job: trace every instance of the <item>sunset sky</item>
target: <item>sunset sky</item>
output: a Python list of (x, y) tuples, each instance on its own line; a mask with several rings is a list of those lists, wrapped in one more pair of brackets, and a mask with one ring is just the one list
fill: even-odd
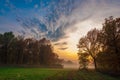
[(77, 61), (77, 52), (78, 50), (76, 45), (77, 45), (80, 38), (81, 37), (85, 35), (88, 31), (96, 27), (96, 28), (100, 29), (101, 28), (105, 18), (108, 18), (109, 16), (120, 17), (120, 0), (0, 0), (0, 33), (3, 33), (9, 31), (13, 31), (16, 36), (19, 35), (21, 35), (27, 38), (30, 37), (37, 38), (35, 39), (40, 39), (44, 37), (50, 39), (54, 47), (55, 52), (62, 58), (68, 60)]

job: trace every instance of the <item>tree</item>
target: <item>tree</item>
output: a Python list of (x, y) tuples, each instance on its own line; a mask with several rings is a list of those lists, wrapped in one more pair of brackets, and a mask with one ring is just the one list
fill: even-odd
[(62, 67), (61, 63), (62, 61), (63, 60), (59, 59), (57, 54), (53, 52), (53, 46), (51, 44), (50, 40), (48, 40), (45, 38), (38, 40), (31, 38), (24, 39), (24, 38), (20, 36), (16, 37), (14, 36), (12, 32), (7, 32), (3, 34), (0, 34), (0, 64), (8, 64), (13, 65), (13, 64), (17, 65), (21, 65), (26, 64), (26, 65), (31, 64), (37, 65), (50, 66)]
[(119, 54), (120, 50), (119, 47), (120, 47), (119, 43), (120, 39), (120, 18), (113, 19), (112, 15), (109, 19), (105, 19), (105, 23), (103, 25), (102, 34), (101, 38), (104, 40), (100, 43), (104, 44), (104, 46), (108, 47), (105, 49), (110, 49), (114, 50), (116, 54)]
[(17, 45), (16, 47), (18, 40), (19, 39), (15, 38), (13, 39), (12, 40), (9, 44), (8, 47), (8, 57), (7, 61), (8, 59), (7, 64), (16, 64), (16, 61), (15, 63), (16, 59), (17, 55), (16, 57), (17, 51)]
[(1, 52), (1, 62), (3, 63), (7, 63), (8, 61), (9, 54), (8, 50), (8, 46), (14, 38), (14, 34), (11, 32), (7, 32), (3, 34), (0, 34), (0, 38)]
[(45, 65), (60, 65), (62, 61), (59, 59), (57, 54), (53, 52), (53, 48), (50, 42), (50, 41), (45, 38), (44, 38), (40, 40), (39, 41), (39, 49), (40, 47), (39, 58), (40, 64)]
[[(92, 57), (95, 67), (95, 69), (97, 69), (97, 65), (96, 61), (97, 53), (100, 52), (100, 46), (98, 42), (98, 35), (100, 31), (96, 29), (94, 29), (92, 30), (87, 33), (87, 36), (83, 37), (79, 40), (78, 49), (79, 47), (79, 52), (81, 52), (88, 53), (90, 57), (91, 56)], [(81, 55), (79, 53), (77, 54)], [(83, 57), (83, 56), (81, 53), (82, 57)], [(80, 58), (79, 57), (79, 59), (80, 59)]]
[(102, 31), (100, 35), (99, 36), (99, 40), (100, 44), (104, 45), (103, 46), (102, 48), (103, 48), (101, 53), (99, 53), (97, 57), (97, 61), (99, 68), (105, 71), (117, 73), (120, 71), (120, 18), (116, 18), (115, 20), (112, 16), (110, 17), (106, 19), (105, 18), (105, 23), (103, 25)]
[(3, 34), (0, 34), (0, 63), (1, 65), (3, 58), (2, 60), (3, 53), (3, 49), (2, 51), (3, 47)]
[(89, 58), (89, 54), (84, 52), (79, 52), (78, 54), (79, 58), (80, 70), (82, 68), (83, 69), (87, 69), (87, 68), (89, 61), (88, 56)]

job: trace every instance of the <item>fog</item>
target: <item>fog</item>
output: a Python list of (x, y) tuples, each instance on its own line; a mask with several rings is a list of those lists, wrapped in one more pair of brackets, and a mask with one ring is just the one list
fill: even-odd
[[(69, 69), (79, 69), (79, 64), (75, 63), (76, 64), (63, 64), (64, 68)], [(89, 64), (87, 67), (90, 69), (94, 69), (94, 64)]]

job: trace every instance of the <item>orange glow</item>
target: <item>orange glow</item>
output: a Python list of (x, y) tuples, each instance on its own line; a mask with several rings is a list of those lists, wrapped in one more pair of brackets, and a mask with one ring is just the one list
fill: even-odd
[(70, 52), (69, 50), (60, 50), (55, 47), (54, 49), (54, 53), (55, 51), (59, 56), (61, 58), (65, 60), (70, 60), (76, 63), (78, 62), (78, 58), (77, 53)]
[[(54, 49), (57, 54), (58, 52), (59, 57), (66, 60), (71, 60), (78, 63), (78, 54), (77, 56), (78, 50), (77, 45), (79, 41), (79, 40), (82, 36), (86, 35), (87, 32), (93, 28), (95, 28), (92, 26), (97, 26), (97, 28), (101, 28), (101, 25), (97, 24), (90, 20), (86, 20), (86, 21), (79, 22), (71, 26), (77, 29), (76, 30), (75, 32), (73, 28), (70, 28), (65, 31), (65, 33), (67, 35), (64, 35), (69, 37), (67, 38), (61, 38), (58, 42), (57, 40), (58, 43), (67, 42), (67, 45), (60, 45), (54, 46)], [(64, 50), (62, 50), (58, 49), (62, 47), (64, 48), (68, 48)]]

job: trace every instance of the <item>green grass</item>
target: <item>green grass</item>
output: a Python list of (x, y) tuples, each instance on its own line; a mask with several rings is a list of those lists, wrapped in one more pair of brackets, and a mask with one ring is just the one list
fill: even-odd
[(117, 78), (106, 75), (92, 70), (88, 71), (82, 70), (79, 71), (70, 69), (58, 69), (42, 68), (6, 68), (8, 67), (4, 68), (1, 67), (0, 70), (0, 80), (120, 80), (120, 78)]
[(41, 68), (0, 68), (0, 80), (44, 80), (49, 77), (50, 77), (58, 73), (59, 72), (63, 72), (66, 70), (60, 69), (55, 69)]
[[(79, 79), (80, 80), (120, 80), (120, 78), (116, 78), (108, 75), (97, 72), (93, 70), (88, 71), (80, 70), (82, 71), (78, 71), (76, 74), (76, 77), (77, 75), (78, 79), (75, 79), (78, 80)], [(79, 78), (83, 78), (81, 79)]]
[(82, 70), (79, 71), (75, 70), (70, 70), (72, 71), (63, 72), (64, 74), (60, 76), (61, 75), (57, 75), (53, 77), (52, 76), (50, 80), (120, 80), (120, 78), (117, 78), (103, 74), (92, 70), (88, 71)]

